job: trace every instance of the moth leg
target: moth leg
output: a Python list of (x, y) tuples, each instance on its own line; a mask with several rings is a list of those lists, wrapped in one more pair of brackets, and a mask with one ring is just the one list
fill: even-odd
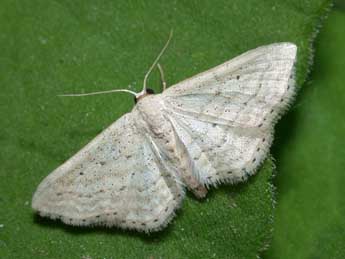
[(167, 85), (165, 80), (164, 75), (163, 69), (159, 63), (158, 62), (157, 66), (159, 70), (161, 79), (162, 86), (163, 88), (163, 93), (166, 89), (166, 85)]

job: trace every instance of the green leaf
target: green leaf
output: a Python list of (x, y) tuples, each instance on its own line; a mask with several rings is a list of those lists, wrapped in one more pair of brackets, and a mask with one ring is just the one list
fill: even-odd
[(345, 62), (345, 29), (345, 4), (338, 1), (326, 22), (317, 41), (316, 47), (315, 64), (309, 81), (301, 92), (293, 109), (283, 120), (279, 127), (277, 136), (278, 142), (273, 153), (277, 163), (278, 176), (275, 178), (278, 191), (278, 200), (274, 236), (272, 245), (267, 254), (267, 258), (345, 258), (345, 203), (344, 199), (345, 167), (345, 122), (344, 118), (345, 104), (345, 76), (344, 72)]
[[(271, 236), (273, 207), (273, 190), (271, 182), (273, 167), (271, 160), (267, 160), (260, 172), (246, 183), (235, 186), (225, 186), (217, 190), (213, 189), (203, 202), (188, 196), (173, 222), (165, 231), (148, 235), (114, 229), (69, 227), (57, 222), (35, 217), (30, 208), (31, 197), (42, 178), (82, 147), (103, 129), (133, 107), (132, 97), (125, 94), (106, 95), (83, 98), (60, 98), (55, 95), (64, 93), (89, 92), (124, 87), (130, 84), (132, 89), (139, 90), (145, 73), (166, 40), (170, 30), (174, 29), (173, 41), (161, 62), (165, 70), (167, 81), (171, 85), (223, 62), (249, 49), (272, 42), (287, 41), (295, 42), (299, 46), (298, 83), (302, 82), (306, 77), (311, 40), (318, 22), (330, 1), (326, 0), (262, 1), (258, 0), (240, 1), (161, 1), (157, 0), (145, 1), (88, 1), (0, 0), (0, 44), (2, 51), (0, 58), (0, 114), (1, 118), (0, 141), (2, 149), (0, 159), (0, 258), (229, 258), (255, 258), (268, 244)], [(156, 92), (160, 91), (157, 72), (148, 82)]]

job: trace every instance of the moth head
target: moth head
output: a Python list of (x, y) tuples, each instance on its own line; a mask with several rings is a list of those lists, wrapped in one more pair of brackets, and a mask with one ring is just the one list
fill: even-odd
[(134, 102), (136, 103), (141, 99), (148, 95), (154, 94), (154, 90), (150, 88), (147, 88), (145, 92), (141, 94), (139, 94), (136, 96), (134, 96)]

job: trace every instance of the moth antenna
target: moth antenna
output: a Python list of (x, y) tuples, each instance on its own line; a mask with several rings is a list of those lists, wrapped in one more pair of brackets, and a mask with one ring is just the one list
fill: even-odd
[(166, 43), (153, 63), (146, 74), (144, 78), (143, 86), (143, 90), (142, 90), (141, 94), (145, 94), (146, 93), (147, 85), (146, 87), (147, 79), (149, 75), (152, 71), (153, 69), (157, 64), (159, 60), (167, 48), (173, 35), (173, 30), (171, 30), (169, 36), (169, 37)]
[(140, 94), (133, 91), (125, 89), (113, 89), (115, 90), (111, 90), (95, 92), (79, 94), (62, 94), (57, 96), (64, 97), (75, 97), (86, 96), (102, 94), (106, 94), (116, 92), (127, 92), (134, 95), (137, 98), (139, 95)]
[[(62, 94), (57, 96), (64, 97), (77, 97), (95, 95), (101, 94), (105, 94), (117, 92), (127, 92), (133, 95), (137, 98), (145, 94), (146, 94), (147, 89), (146, 84), (148, 76), (149, 76), (153, 69), (157, 64), (162, 55), (163, 55), (169, 44), (173, 35), (173, 30), (171, 30), (169, 36), (169, 37), (166, 43), (156, 58), (146, 74), (144, 78), (143, 86), (143, 90), (139, 93), (137, 93), (133, 91), (125, 89), (118, 89), (103, 91), (95, 92), (80, 94)], [(162, 77), (162, 70), (160, 66), (158, 67), (160, 71)], [(164, 81), (164, 77), (163, 75), (163, 79)], [(164, 88), (165, 90), (165, 85)]]

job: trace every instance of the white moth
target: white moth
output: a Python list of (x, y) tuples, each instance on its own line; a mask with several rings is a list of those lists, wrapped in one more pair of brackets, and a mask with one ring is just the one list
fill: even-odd
[(173, 218), (175, 210), (180, 207), (187, 188), (199, 198), (206, 196), (208, 187), (224, 183), (234, 183), (245, 181), (249, 176), (254, 174), (267, 155), (272, 139), (274, 125), (291, 101), (295, 93), (294, 83), (294, 69), (297, 47), (291, 43), (276, 43), (254, 49), (216, 67), (177, 84), (159, 94), (150, 94), (146, 88), (146, 79), (167, 46), (167, 43), (145, 77), (143, 90), (138, 94), (128, 90), (111, 90), (132, 92), (136, 97), (137, 103), (131, 112), (122, 116), (71, 158), (46, 177), (38, 187), (33, 197), (32, 206), (40, 215), (60, 220), (67, 224), (76, 225), (103, 225), (148, 232), (160, 230)]

